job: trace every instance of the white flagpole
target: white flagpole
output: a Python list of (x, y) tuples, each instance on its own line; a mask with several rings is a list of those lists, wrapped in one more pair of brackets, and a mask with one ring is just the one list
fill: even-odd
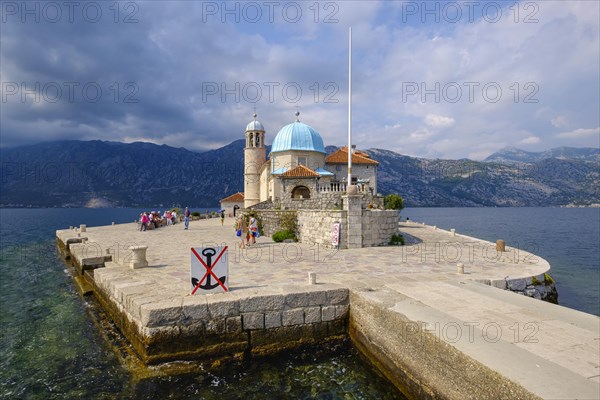
[(347, 185), (350, 185), (352, 182), (352, 161), (351, 157), (352, 151), (351, 136), (351, 132), (352, 118), (351, 120), (352, 112), (352, 29), (353, 28), (349, 27), (349, 75), (348, 108), (348, 178)]

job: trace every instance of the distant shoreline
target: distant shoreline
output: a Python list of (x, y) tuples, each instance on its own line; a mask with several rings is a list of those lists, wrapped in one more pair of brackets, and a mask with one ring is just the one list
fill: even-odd
[[(165, 209), (182, 208), (186, 206), (176, 206), (172, 207), (156, 206), (125, 206), (103, 207), (66, 206), (16, 206), (10, 205), (6, 206), (0, 205), (0, 209), (146, 209), (151, 210), (156, 209), (160, 210)], [(465, 208), (471, 208), (475, 209), (482, 208), (496, 208), (500, 209), (517, 208), (525, 209), (526, 208), (600, 208), (600, 203), (596, 203), (589, 205), (559, 205), (537, 206), (408, 206), (403, 209), (420, 208), (429, 208), (433, 209), (444, 208), (454, 208), (458, 209)], [(219, 206), (187, 206), (192, 210), (207, 210), (210, 212), (221, 209)]]
[(47, 207), (39, 206), (0, 206), (0, 209), (133, 209), (156, 210), (170, 210), (174, 208), (183, 208), (187, 207), (193, 211), (197, 210), (198, 211), (202, 210), (203, 211), (207, 210), (210, 212), (215, 211), (221, 208), (217, 206), (201, 206), (197, 207), (187, 205), (189, 206), (174, 206), (170, 207), (158, 206), (125, 206), (103, 207), (66, 206), (45, 206)]

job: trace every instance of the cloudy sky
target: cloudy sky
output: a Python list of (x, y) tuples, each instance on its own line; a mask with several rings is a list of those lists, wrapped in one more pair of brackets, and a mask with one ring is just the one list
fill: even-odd
[(146, 141), (199, 151), (220, 147), (242, 137), (255, 109), (266, 129), (268, 144), (298, 109), (302, 120), (320, 132), (326, 144), (343, 145), (347, 135), (348, 73), (348, 27), (353, 29), (353, 141), (361, 148), (383, 148), (414, 156), (482, 159), (505, 146), (514, 146), (534, 152), (560, 146), (600, 147), (600, 84), (599, 1), (477, 1), (465, 2), (405, 1), (255, 2), (185, 1), (1, 2), (0, 123), (2, 148), (60, 139), (132, 141)]

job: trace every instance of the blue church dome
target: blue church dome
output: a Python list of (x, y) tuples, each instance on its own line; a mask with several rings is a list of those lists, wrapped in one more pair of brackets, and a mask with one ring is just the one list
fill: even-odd
[(302, 150), (326, 153), (322, 139), (319, 133), (315, 129), (297, 120), (296, 121), (283, 127), (276, 136), (272, 144), (271, 153), (293, 150)]

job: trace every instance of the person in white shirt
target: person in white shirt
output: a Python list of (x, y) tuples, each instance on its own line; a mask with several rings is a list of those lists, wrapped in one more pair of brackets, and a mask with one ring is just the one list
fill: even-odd
[(250, 221), (249, 222), (249, 232), (251, 236), (251, 244), (255, 244), (256, 242), (256, 238), (258, 235), (258, 228), (257, 221), (255, 217), (251, 217)]

